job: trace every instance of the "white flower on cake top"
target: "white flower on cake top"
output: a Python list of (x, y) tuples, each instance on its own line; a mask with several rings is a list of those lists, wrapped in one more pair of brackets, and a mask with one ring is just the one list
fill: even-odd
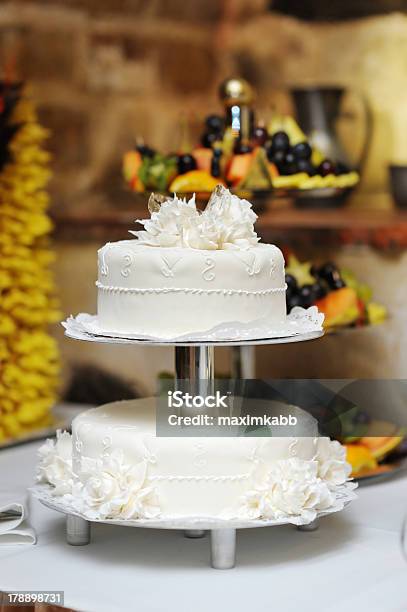
[(196, 208), (195, 195), (189, 200), (178, 198), (175, 194), (172, 199), (164, 200), (151, 215), (150, 219), (137, 221), (144, 226), (144, 231), (131, 231), (138, 239), (140, 243), (152, 246), (163, 247), (178, 247), (205, 250), (247, 249), (257, 244), (260, 239), (254, 231), (254, 226), (257, 216), (252, 209), (251, 203), (232, 194), (225, 188), (219, 185), (212, 194), (207, 206), (202, 213)]

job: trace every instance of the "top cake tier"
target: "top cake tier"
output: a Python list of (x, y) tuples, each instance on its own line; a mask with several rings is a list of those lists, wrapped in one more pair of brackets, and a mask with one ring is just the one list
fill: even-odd
[(188, 202), (174, 198), (163, 203), (160, 209), (152, 212), (151, 219), (143, 221), (144, 231), (134, 232), (138, 239), (106, 244), (98, 253), (98, 315), (100, 326), (107, 331), (145, 335), (167, 339), (190, 333), (209, 331), (216, 326), (233, 322), (245, 323), (267, 318), (271, 324), (280, 325), (286, 317), (284, 259), (280, 250), (274, 245), (260, 244), (252, 226), (256, 217), (251, 209), (251, 205), (224, 190), (202, 214), (196, 210), (194, 199)]

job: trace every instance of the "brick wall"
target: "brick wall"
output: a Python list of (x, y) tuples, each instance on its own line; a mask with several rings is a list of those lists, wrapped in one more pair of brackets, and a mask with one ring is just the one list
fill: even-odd
[[(0, 4), (0, 68), (3, 73), (28, 80), (38, 104), (42, 121), (53, 131), (50, 146), (54, 154), (55, 177), (52, 186), (55, 205), (83, 206), (90, 202), (97, 205), (131, 203), (134, 197), (123, 188), (120, 170), (121, 153), (140, 136), (154, 146), (169, 151), (177, 147), (177, 127), (182, 112), (190, 118), (193, 137), (198, 135), (200, 123), (207, 112), (218, 109), (217, 86), (221, 79), (233, 73), (247, 77), (259, 91), (258, 106), (260, 113), (267, 117), (272, 106), (290, 111), (290, 100), (285, 91), (291, 84), (342, 84), (360, 91), (369, 99), (374, 115), (374, 134), (369, 161), (362, 184), (364, 191), (385, 191), (387, 187), (387, 165), (389, 161), (407, 162), (405, 103), (407, 92), (404, 57), (407, 52), (407, 16), (399, 13), (332, 24), (302, 22), (294, 18), (268, 12), (269, 0), (38, 0), (34, 2), (14, 0)], [(351, 132), (352, 147), (361, 134)]]
[(55, 155), (53, 189), (56, 205), (75, 202), (91, 195), (101, 200), (115, 196), (126, 197), (120, 190), (120, 155), (125, 148), (131, 146), (136, 137), (143, 137), (155, 146), (169, 150), (174, 147), (174, 129), (183, 111), (191, 116), (192, 124), (197, 126), (209, 108), (217, 108), (216, 86), (228, 67), (222, 51), (223, 28), (228, 19), (228, 5), (232, 4), (231, 20), (242, 20), (264, 9), (264, 0), (235, 0), (226, 3), (220, 0), (41, 0), (30, 2), (16, 0), (0, 5), (0, 66), (3, 72), (29, 81), (38, 104), (42, 120), (54, 132), (50, 146)]

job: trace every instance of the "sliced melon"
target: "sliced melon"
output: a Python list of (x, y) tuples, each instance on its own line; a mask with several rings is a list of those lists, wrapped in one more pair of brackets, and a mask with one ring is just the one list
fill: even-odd
[(301, 188), (302, 184), (307, 181), (309, 177), (306, 173), (297, 173), (290, 175), (281, 175), (273, 177), (273, 187), (281, 189), (292, 189)]
[(378, 461), (382, 459), (399, 445), (403, 439), (403, 436), (395, 436), (393, 437), (365, 437), (361, 438), (360, 443), (370, 450), (373, 457)]
[(306, 284), (312, 284), (315, 282), (315, 278), (312, 276), (311, 271), (312, 263), (308, 261), (306, 262), (300, 262), (295, 255), (291, 254), (288, 258), (288, 262), (285, 271), (286, 274), (293, 276), (296, 280), (298, 285), (301, 287)]
[(365, 446), (361, 444), (351, 444), (345, 445), (346, 451), (346, 456), (347, 460), (352, 467), (352, 474), (356, 475), (362, 471), (365, 470), (375, 469), (377, 466), (377, 461), (369, 449)]
[(211, 164), (213, 156), (213, 150), (210, 148), (198, 147), (191, 152), (197, 164), (197, 169), (210, 173), (211, 169)]
[(367, 315), (369, 323), (373, 325), (375, 324), (379, 324), (385, 321), (388, 315), (386, 307), (380, 304), (373, 302), (369, 302), (366, 307), (367, 311)]
[(265, 150), (260, 146), (253, 151), (248, 170), (246, 174), (236, 186), (238, 189), (261, 190), (268, 190), (272, 188), (272, 180), (270, 175), (267, 157)]
[(356, 292), (353, 288), (347, 287), (343, 287), (343, 288), (330, 292), (327, 296), (317, 301), (316, 304), (319, 310), (325, 314), (324, 327), (330, 327), (348, 325), (356, 321), (359, 317), (358, 297)]
[(197, 192), (208, 193), (213, 191), (218, 184), (223, 184), (222, 180), (214, 177), (202, 170), (193, 170), (184, 174), (176, 176), (168, 188), (171, 193), (180, 193)]
[(299, 126), (295, 119), (289, 115), (283, 115), (275, 114), (272, 118), (267, 127), (268, 133), (272, 135), (277, 132), (282, 131), (286, 132), (289, 138), (290, 142), (292, 146), (300, 142), (303, 142), (307, 140), (306, 136)]
[(129, 182), (134, 178), (137, 177), (138, 171), (142, 163), (142, 158), (139, 152), (134, 150), (132, 150), (125, 153), (123, 157), (123, 172), (125, 180)]
[(267, 163), (270, 176), (272, 179), (272, 180), (278, 177), (279, 176), (279, 172), (277, 167), (274, 163), (270, 162)]
[(226, 176), (227, 181), (233, 185), (237, 185), (246, 178), (249, 172), (250, 167), (252, 163), (253, 153), (249, 151), (249, 153), (234, 155), (231, 160)]

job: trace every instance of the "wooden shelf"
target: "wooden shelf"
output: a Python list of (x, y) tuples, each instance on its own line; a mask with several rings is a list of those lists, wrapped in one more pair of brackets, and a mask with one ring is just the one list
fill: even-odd
[(260, 217), (256, 229), (265, 241), (286, 241), (291, 244), (317, 243), (317, 244), (334, 246), (346, 244), (367, 244), (377, 249), (388, 250), (403, 249), (407, 248), (407, 211), (391, 210), (386, 211), (350, 208), (329, 209), (329, 210), (286, 208), (282, 209), (267, 209)]
[(317, 230), (326, 229), (345, 230), (343, 229), (367, 230), (396, 227), (402, 225), (407, 229), (407, 212), (396, 211), (360, 210), (353, 208), (343, 208), (322, 210), (314, 209), (300, 209), (288, 207), (276, 209), (269, 208), (259, 217), (258, 226), (262, 228), (274, 227), (280, 229), (298, 229)]
[[(255, 228), (263, 240), (287, 243), (306, 243), (318, 241), (318, 244), (369, 244), (375, 248), (384, 249), (407, 248), (407, 211), (392, 210), (386, 211), (350, 208), (324, 209), (301, 209), (287, 206), (277, 207), (268, 205), (260, 214)], [(51, 212), (55, 225), (56, 239), (90, 241), (88, 240), (104, 241), (129, 238), (128, 230), (135, 228), (134, 219), (146, 217), (146, 206), (144, 202), (135, 201), (134, 205), (116, 208), (83, 206), (79, 209), (55, 209)]]

